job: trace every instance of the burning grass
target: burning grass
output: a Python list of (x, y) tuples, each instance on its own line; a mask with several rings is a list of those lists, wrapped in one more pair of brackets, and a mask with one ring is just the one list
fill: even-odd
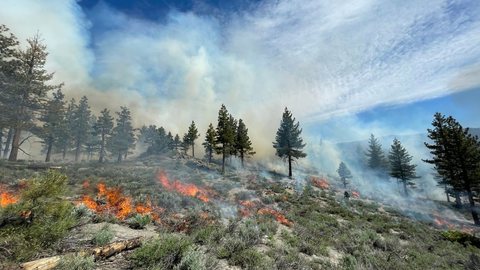
[[(136, 214), (145, 215), (150, 215), (153, 220), (159, 220), (159, 214), (164, 210), (161, 208), (153, 206), (149, 199), (145, 204), (138, 202), (134, 204), (133, 199), (130, 197), (123, 194), (122, 190), (118, 187), (108, 187), (103, 183), (97, 183), (97, 193), (95, 199), (88, 195), (83, 195), (81, 199), (76, 203), (83, 204), (88, 208), (98, 214), (112, 214), (120, 220), (123, 220), (129, 216)], [(89, 187), (84, 183), (89, 183), (84, 181), (83, 187)]]
[(189, 183), (183, 183), (178, 180), (170, 181), (164, 171), (159, 171), (156, 176), (157, 179), (162, 186), (168, 191), (174, 191), (179, 193), (185, 196), (194, 197), (204, 202), (210, 201), (208, 194), (209, 192), (205, 189)]
[(315, 177), (311, 177), (311, 182), (313, 185), (314, 186), (323, 190), (326, 190), (330, 188), (330, 186), (327, 180), (324, 178)]

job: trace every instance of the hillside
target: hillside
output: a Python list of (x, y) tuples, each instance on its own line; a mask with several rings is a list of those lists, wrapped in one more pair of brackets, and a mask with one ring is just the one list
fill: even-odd
[[(22, 241), (22, 235), (12, 233), (21, 231), (26, 235), (34, 235), (31, 230), (41, 231), (43, 226), (58, 228), (55, 224), (39, 222), (41, 213), (32, 213), (32, 225), (19, 225), (6, 221), (6, 213), (15, 213), (15, 205), (24, 205), (22, 199), (33, 184), (24, 184), (24, 179), (38, 175), (39, 168), (24, 164), (13, 165), (1, 164), (1, 181), (3, 193), (16, 198), (11, 204), (2, 204), (0, 215), (0, 241), (9, 245), (9, 249), (0, 249), (0, 260), (4, 268), (14, 268), (27, 261), (59, 255), (60, 269), (71, 269), (75, 265), (83, 265), (87, 269), (129, 269), (133, 268), (178, 269), (433, 269), (479, 269), (480, 240), (474, 236), (478, 230), (465, 224), (457, 224), (445, 217), (439, 217), (433, 221), (417, 221), (403, 215), (392, 206), (384, 205), (356, 193), (346, 200), (337, 178), (325, 179), (315, 175), (305, 177), (306, 189), (294, 190), (295, 183), (282, 175), (250, 167), (243, 171), (228, 170), (224, 177), (218, 173), (219, 167), (194, 159), (177, 156), (144, 159), (123, 164), (59, 164), (57, 170), (69, 177), (64, 197), (67, 204), (72, 204), (73, 221), (56, 240), (48, 245)], [(143, 245), (108, 256), (93, 257), (85, 253), (74, 253), (117, 241), (136, 239), (141, 238)], [(48, 186), (48, 176), (38, 184)], [(20, 230), (17, 226), (27, 226)]]

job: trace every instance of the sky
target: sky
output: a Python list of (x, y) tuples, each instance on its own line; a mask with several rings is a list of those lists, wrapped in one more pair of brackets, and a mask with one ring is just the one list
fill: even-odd
[(98, 112), (105, 107), (114, 111), (125, 105), (132, 109), (135, 125), (152, 124), (165, 127), (175, 133), (183, 134), (192, 120), (196, 121), (202, 136), (210, 122), (215, 123), (219, 107), (223, 103), (236, 118), (244, 118), (259, 156), (272, 155), (271, 145), (284, 108), (288, 107), (304, 128), (305, 137), (335, 141), (363, 140), (372, 132), (380, 136), (425, 132), (436, 111), (455, 116), (464, 126), (480, 127), (478, 101), (480, 97), (480, 2), (476, 0), (385, 1), (381, 0), (264, 0), (227, 1), (219, 0), (131, 0), (79, 0), (2, 0), (0, 6), (0, 23), (6, 24), (22, 41), (39, 31), (49, 51), (47, 68), (55, 73), (54, 82), (64, 82), (67, 96), (77, 98), (87, 94), (94, 112)]

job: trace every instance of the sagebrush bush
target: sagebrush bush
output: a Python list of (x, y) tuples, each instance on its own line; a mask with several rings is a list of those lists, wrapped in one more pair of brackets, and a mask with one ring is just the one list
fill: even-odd
[(152, 219), (150, 215), (145, 215), (137, 214), (131, 218), (127, 220), (127, 222), (131, 228), (136, 229), (143, 229), (149, 224), (152, 222)]
[(57, 267), (54, 268), (57, 270), (90, 270), (95, 269), (94, 256), (85, 256), (78, 254), (70, 254), (72, 255), (67, 255), (62, 257)]
[(114, 234), (112, 230), (111, 229), (109, 224), (105, 224), (99, 231), (95, 233), (92, 240), (93, 244), (97, 245), (98, 246), (102, 246), (107, 244), (111, 242), (114, 237)]
[[(29, 259), (39, 251), (50, 248), (59, 240), (63, 238), (71, 227), (77, 222), (77, 218), (73, 213), (73, 204), (65, 199), (67, 177), (55, 171), (50, 171), (36, 178), (26, 181), (25, 188), (21, 193), (18, 202), (0, 210), (0, 223), (6, 223), (0, 229), (0, 241), (5, 249), (0, 249), (0, 261), (24, 261)], [(23, 217), (27, 217), (18, 224), (10, 223), (7, 221), (16, 218)]]
[(136, 267), (149, 268), (172, 269), (181, 263), (183, 257), (188, 249), (192, 244), (191, 240), (187, 236), (176, 234), (162, 234), (160, 237), (153, 239), (147, 241), (139, 248), (134, 251), (130, 257), (130, 258)]

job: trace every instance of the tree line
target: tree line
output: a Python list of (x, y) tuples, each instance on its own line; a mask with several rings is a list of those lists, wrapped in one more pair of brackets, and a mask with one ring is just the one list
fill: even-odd
[[(474, 198), (480, 194), (480, 142), (478, 137), (471, 134), (468, 128), (464, 128), (455, 118), (436, 113), (432, 122), (432, 128), (427, 129), (427, 134), (430, 141), (424, 143), (432, 156), (422, 161), (434, 165), (434, 172), (438, 185), (444, 189), (448, 203), (452, 195), (455, 199), (455, 206), (459, 208), (463, 207), (462, 197), (467, 197), (472, 217), (476, 225), (480, 225), (480, 220)], [(394, 139), (389, 154), (385, 155), (379, 140), (372, 134), (368, 142), (368, 149), (365, 154), (367, 158), (367, 168), (381, 177), (389, 176), (396, 179), (403, 184), (404, 194), (408, 197), (408, 189), (415, 186), (415, 179), (420, 178), (416, 174), (416, 164), (412, 164), (412, 157), (398, 139)], [(352, 177), (351, 173), (345, 163), (341, 162), (337, 171), (345, 187), (347, 183), (347, 179)]]

